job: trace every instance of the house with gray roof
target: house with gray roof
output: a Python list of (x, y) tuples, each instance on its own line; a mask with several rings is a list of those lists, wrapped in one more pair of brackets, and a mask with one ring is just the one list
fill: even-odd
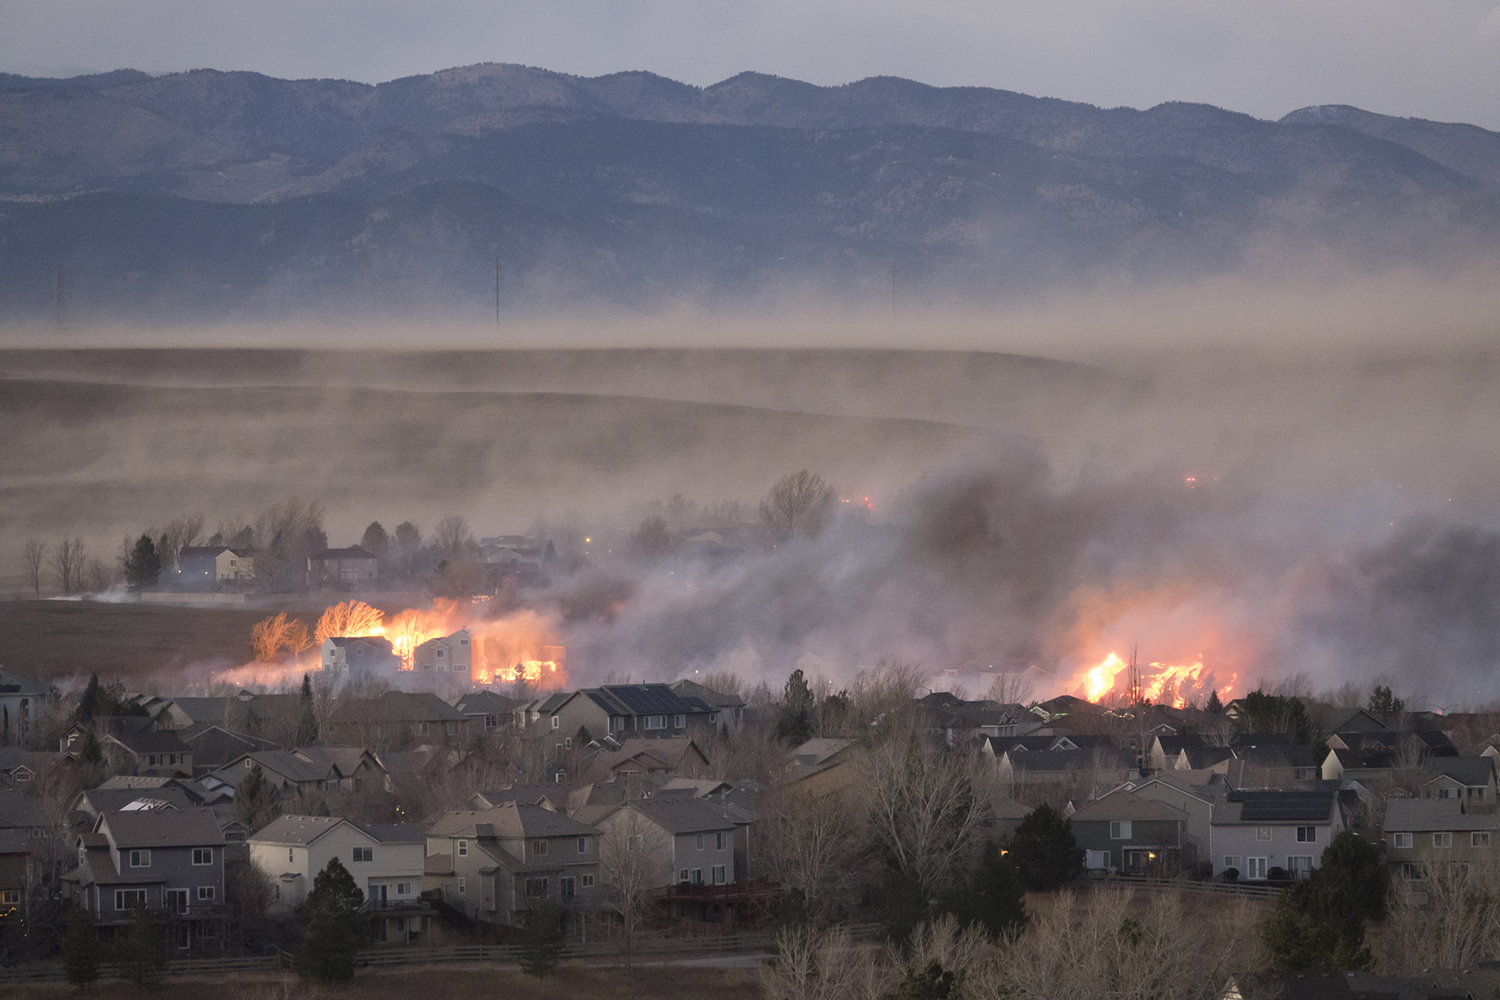
[(631, 801), (600, 819), (599, 826), (606, 836), (621, 836), (643, 821), (655, 834), (647, 836), (658, 844), (667, 881), (660, 889), (662, 900), (671, 915), (727, 923), (742, 915), (756, 887), (743, 886), (736, 864), (736, 834), (740, 823), (725, 803), (679, 795), (669, 795)]
[(1494, 866), (1500, 846), (1500, 815), (1491, 810), (1479, 812), (1468, 811), (1463, 797), (1409, 798), (1389, 797), (1387, 801), (1383, 827), (1388, 862), (1407, 880), (1423, 880), (1444, 875), (1452, 865), (1482, 864)]
[(144, 905), (167, 929), (167, 940), (173, 951), (212, 950), (223, 947), (228, 913), (224, 892), (224, 837), (212, 809), (110, 811), (100, 814), (92, 831), (77, 837), (78, 867), (64, 878), (69, 897), (89, 912), (102, 936), (110, 937), (129, 921), (135, 905)]
[(1495, 758), (1482, 755), (1473, 757), (1428, 757), (1422, 763), (1422, 771), (1431, 777), (1421, 786), (1421, 798), (1461, 798), (1469, 811), (1494, 810), (1497, 802)]
[(1159, 800), (1141, 797), (1124, 790), (1117, 790), (1083, 806), (1068, 817), (1076, 842), (1086, 851), (1086, 865), (1088, 869), (1171, 878), (1197, 862), (1196, 851), (1186, 842), (1187, 813)]
[(1323, 851), (1348, 824), (1338, 790), (1230, 790), (1215, 804), (1211, 826), (1214, 876), (1219, 877), (1232, 868), (1241, 879), (1262, 880), (1268, 878), (1272, 869), (1281, 869), (1292, 877), (1305, 877), (1320, 864)]
[(423, 880), (424, 890), (438, 893), (444, 901), (476, 920), (507, 925), (518, 925), (534, 899), (544, 897), (563, 910), (570, 924), (600, 905), (598, 830), (538, 805), (510, 802), (489, 809), (451, 811), (438, 818), (426, 831), (426, 873)]
[(335, 858), (349, 871), (365, 897), (361, 912), (369, 916), (375, 941), (387, 943), (410, 943), (426, 939), (435, 928), (434, 907), (421, 896), (425, 861), (425, 834), (416, 824), (356, 824), (344, 818), (283, 814), (249, 838), (250, 857), (275, 880), (275, 910), (286, 912), (303, 903), (317, 875)]

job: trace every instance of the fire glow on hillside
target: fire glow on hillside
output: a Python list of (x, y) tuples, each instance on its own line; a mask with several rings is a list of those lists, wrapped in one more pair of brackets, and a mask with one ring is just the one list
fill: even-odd
[[(1169, 664), (1154, 662), (1138, 667), (1139, 698), (1144, 702), (1170, 704), (1177, 708), (1185, 708), (1190, 702), (1202, 706), (1211, 692), (1217, 690), (1221, 699), (1227, 701), (1231, 696), (1239, 675), (1231, 674), (1225, 682), (1218, 682), (1213, 671), (1207, 670), (1200, 657), (1192, 664)], [(1100, 703), (1130, 698), (1129, 663), (1111, 651), (1100, 663), (1082, 672), (1082, 696), (1091, 702)], [(1122, 674), (1125, 678), (1123, 690), (1121, 686)]]

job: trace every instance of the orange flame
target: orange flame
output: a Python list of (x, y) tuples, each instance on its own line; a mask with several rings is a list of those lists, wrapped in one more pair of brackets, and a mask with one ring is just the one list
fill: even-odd
[[(1191, 664), (1168, 664), (1153, 662), (1140, 668), (1140, 697), (1147, 703), (1169, 703), (1176, 708), (1185, 708), (1190, 700), (1202, 701), (1210, 691), (1217, 690), (1222, 701), (1232, 696), (1239, 675), (1232, 673), (1226, 683), (1218, 683), (1214, 673), (1206, 668), (1201, 657)], [(1084, 672), (1081, 686), (1087, 700), (1096, 703), (1108, 698), (1125, 696), (1127, 692), (1116, 690), (1117, 679), (1130, 665), (1112, 651), (1097, 665)]]

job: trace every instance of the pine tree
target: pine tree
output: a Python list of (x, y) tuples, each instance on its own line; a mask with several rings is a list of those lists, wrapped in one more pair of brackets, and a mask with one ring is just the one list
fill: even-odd
[(1224, 708), (1216, 690), (1213, 690), (1210, 695), (1205, 708), (1206, 711), (1213, 714), (1221, 714)]
[(167, 957), (165, 941), (161, 930), (150, 912), (143, 904), (137, 903), (132, 910), (131, 919), (124, 929), (116, 948), (116, 977), (130, 981), (139, 987), (158, 985), (165, 974)]
[(943, 900), (943, 909), (955, 915), (964, 926), (982, 925), (992, 939), (1025, 926), (1028, 919), (1024, 904), (1025, 886), (1009, 851), (1002, 852), (1001, 846), (992, 841), (985, 846), (979, 865), (972, 877), (950, 889)]
[(813, 722), (814, 696), (802, 670), (798, 667), (789, 677), (784, 690), (783, 704), (776, 731), (777, 736), (795, 746), (804, 742), (813, 735)]
[(77, 720), (82, 721), (91, 720), (97, 713), (101, 703), (101, 687), (97, 674), (92, 674), (85, 689), (79, 700), (77, 710)]
[(303, 976), (325, 984), (347, 982), (353, 979), (355, 951), (364, 943), (364, 928), (359, 912), (365, 897), (352, 876), (336, 857), (315, 878), (312, 889), (298, 913), (306, 921), (307, 932), (298, 955), (298, 972)]
[(258, 830), (276, 816), (280, 809), (280, 795), (265, 776), (259, 765), (255, 763), (235, 791), (234, 804), (237, 817), (253, 831)]
[(309, 674), (304, 674), (300, 696), (300, 714), (297, 737), (297, 746), (306, 746), (317, 741), (319, 730), (314, 703), (314, 696)]
[(564, 945), (559, 913), (545, 897), (532, 900), (517, 940), (519, 947), (519, 963), (524, 973), (540, 978), (548, 976), (559, 963)]
[(1072, 834), (1070, 823), (1046, 803), (1038, 806), (1022, 820), (1009, 847), (1010, 855), (1028, 890), (1039, 891), (1058, 888), (1082, 874), (1085, 854)]
[(138, 540), (126, 560), (124, 570), (126, 582), (132, 590), (138, 591), (156, 584), (161, 572), (161, 562), (157, 547), (148, 534), (143, 534)]
[(97, 981), (99, 977), (100, 949), (96, 929), (91, 914), (85, 909), (75, 903), (70, 906), (66, 930), (60, 944), (62, 961), (68, 982), (81, 987)]

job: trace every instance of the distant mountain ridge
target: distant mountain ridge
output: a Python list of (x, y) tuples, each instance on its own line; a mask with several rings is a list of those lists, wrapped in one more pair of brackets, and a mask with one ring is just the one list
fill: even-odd
[[(587, 297), (610, 303), (676, 295), (741, 297), (800, 282), (861, 296), (894, 264), (916, 294), (981, 296), (1111, 270), (1148, 277), (1233, 267), (1251, 241), (1279, 241), (1385, 264), (1404, 254), (1427, 261), (1493, 247), (1500, 192), (1500, 135), (1474, 126), (1395, 118), (1343, 107), (1301, 108), (1275, 123), (1197, 103), (1109, 109), (985, 88), (937, 87), (885, 76), (831, 88), (750, 72), (701, 89), (641, 71), (586, 79), (513, 64), (481, 64), (374, 85), (201, 70), (154, 78), (130, 69), (61, 81), (0, 75), (0, 195), (16, 204), (0, 214), (0, 292), (22, 316), (46, 310), (46, 274), (71, 273), (75, 308), (175, 309), (237, 316), (384, 296), (410, 302), (412, 290), (474, 310), (483, 297), (478, 275), (501, 260), (503, 301), (546, 306)], [(228, 224), (210, 201), (248, 206)]]

